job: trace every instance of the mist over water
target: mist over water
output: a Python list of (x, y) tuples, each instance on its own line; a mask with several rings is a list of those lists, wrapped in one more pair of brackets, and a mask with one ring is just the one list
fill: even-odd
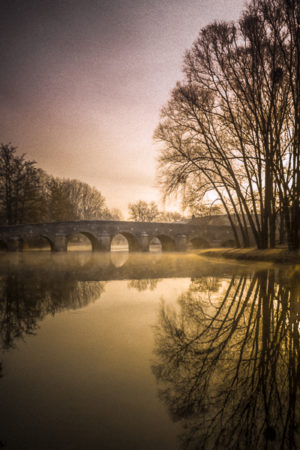
[(0, 256), (0, 323), (1, 367), (0, 390), (0, 441), (3, 448), (16, 450), (29, 449), (167, 449), (268, 448), (299, 448), (300, 414), (297, 401), (299, 373), (300, 267), (218, 261), (205, 259), (195, 254), (158, 253), (138, 254), (116, 251), (105, 254), (73, 251), (67, 254), (53, 254), (45, 252), (27, 252)]

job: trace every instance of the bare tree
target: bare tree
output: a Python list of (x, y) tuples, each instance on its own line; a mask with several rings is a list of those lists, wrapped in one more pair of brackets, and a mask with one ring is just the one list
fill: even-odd
[[(257, 2), (253, 2), (243, 14), (238, 23), (213, 23), (202, 30), (190, 51), (186, 53), (184, 70), (185, 80), (177, 84), (167, 105), (162, 111), (162, 120), (155, 133), (155, 137), (165, 145), (161, 153), (159, 169), (161, 184), (166, 195), (181, 189), (183, 193), (189, 184), (198, 188), (200, 201), (210, 191), (226, 211), (238, 245), (248, 246), (250, 229), (259, 248), (274, 247), (275, 241), (276, 217), (285, 203), (294, 205), (295, 189), (290, 188), (296, 168), (293, 153), (294, 143), (293, 120), (293, 107), (290, 78), (284, 70), (284, 55), (269, 24), (257, 6)], [(231, 218), (234, 213), (237, 223)], [(290, 238), (290, 249), (294, 246)]]
[(105, 199), (101, 193), (96, 188), (92, 187), (87, 184), (75, 179), (64, 179), (49, 177), (46, 184), (46, 203), (48, 207), (48, 220), (51, 221), (88, 220), (109, 220), (114, 218), (106, 205)]
[(113, 220), (123, 220), (123, 215), (121, 211), (117, 208), (113, 208), (109, 210), (110, 219)]
[(63, 179), (55, 178), (46, 174), (43, 170), (36, 168), (36, 163), (26, 159), (24, 154), (20, 156), (16, 154), (16, 148), (8, 144), (1, 144), (0, 149), (0, 214), (1, 222), (9, 225), (25, 223), (33, 223), (49, 221), (58, 221), (99, 219), (110, 220), (119, 220), (120, 212), (116, 210), (111, 212), (106, 205), (105, 199), (101, 193), (95, 188), (78, 180)]
[(160, 211), (158, 220), (161, 222), (173, 222), (186, 221), (187, 219), (187, 218), (178, 212), (174, 211)]
[[(288, 82), (290, 89), (290, 126), (289, 130), (290, 134), (290, 138), (288, 151), (285, 160), (280, 162), (280, 167), (276, 174), (278, 181), (278, 194), (280, 197), (280, 204), (285, 223), (290, 250), (297, 250), (300, 246), (300, 5), (299, 0), (258, 0), (254, 5), (255, 13), (263, 20), (266, 25), (268, 32), (281, 55), (282, 62), (281, 69)], [(278, 76), (278, 72), (274, 74)]]
[(157, 205), (153, 202), (148, 203), (144, 201), (141, 200), (135, 203), (129, 203), (128, 207), (130, 216), (130, 219), (136, 221), (152, 222), (157, 219), (158, 219), (159, 215), (159, 211)]

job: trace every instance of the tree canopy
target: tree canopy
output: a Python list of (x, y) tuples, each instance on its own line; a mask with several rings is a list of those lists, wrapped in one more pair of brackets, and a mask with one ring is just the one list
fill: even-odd
[(0, 217), (1, 223), (10, 225), (17, 224), (77, 220), (94, 220), (98, 219), (109, 220), (119, 220), (122, 214), (116, 209), (110, 211), (102, 194), (95, 188), (79, 180), (55, 178), (47, 174), (42, 170), (36, 167), (36, 162), (27, 160), (24, 155), (18, 155), (15, 147), (9, 144), (0, 144)]
[(215, 22), (202, 29), (191, 49), (186, 54), (184, 62), (184, 80), (175, 86), (167, 105), (163, 108), (161, 121), (155, 133), (155, 138), (164, 144), (159, 160), (159, 173), (161, 186), (165, 195), (179, 190), (184, 198), (187, 189), (196, 189), (200, 200), (208, 195), (218, 200), (228, 215), (238, 246), (249, 246), (249, 229), (259, 248), (274, 247), (277, 224), (283, 229), (291, 250), (299, 248), (299, 201), (300, 195), (299, 128), (300, 100), (299, 51), (299, 2), (282, 0), (252, 0), (237, 23)]
[(157, 205), (153, 202), (148, 203), (142, 200), (137, 201), (139, 202), (133, 203), (129, 203), (128, 207), (130, 216), (130, 219), (135, 221), (150, 222), (155, 221), (155, 219), (158, 219), (159, 215), (159, 211)]
[(128, 207), (129, 211), (130, 220), (141, 222), (151, 222), (155, 221), (160, 222), (174, 222), (183, 220), (187, 219), (178, 212), (160, 211), (156, 203), (152, 201), (148, 203), (147, 201), (140, 200), (135, 203), (129, 203)]

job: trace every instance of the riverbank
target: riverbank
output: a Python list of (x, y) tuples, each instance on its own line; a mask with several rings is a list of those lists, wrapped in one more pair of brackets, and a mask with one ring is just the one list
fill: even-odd
[(253, 248), (240, 249), (234, 248), (215, 248), (211, 249), (206, 249), (196, 250), (197, 254), (208, 257), (214, 257), (250, 261), (262, 261), (266, 262), (279, 263), (300, 264), (300, 251), (296, 252), (289, 252), (287, 248), (280, 248), (260, 250)]

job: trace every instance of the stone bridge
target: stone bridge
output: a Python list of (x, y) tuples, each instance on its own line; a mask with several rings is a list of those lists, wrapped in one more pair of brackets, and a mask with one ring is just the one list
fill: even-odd
[(81, 221), (35, 224), (7, 226), (0, 226), (0, 239), (1, 247), (5, 248), (9, 251), (22, 251), (28, 241), (35, 239), (43, 238), (47, 240), (52, 251), (57, 252), (63, 252), (67, 251), (68, 243), (74, 234), (80, 233), (85, 236), (90, 240), (93, 251), (110, 251), (112, 239), (119, 234), (123, 235), (128, 241), (129, 251), (138, 251), (147, 252), (153, 238), (158, 238), (161, 244), (163, 251), (185, 251), (190, 245), (195, 248), (200, 247), (219, 246), (232, 239), (232, 234), (230, 226), (222, 226), (202, 225), (190, 223), (168, 223), (113, 221), (104, 221), (95, 220), (91, 221)]

